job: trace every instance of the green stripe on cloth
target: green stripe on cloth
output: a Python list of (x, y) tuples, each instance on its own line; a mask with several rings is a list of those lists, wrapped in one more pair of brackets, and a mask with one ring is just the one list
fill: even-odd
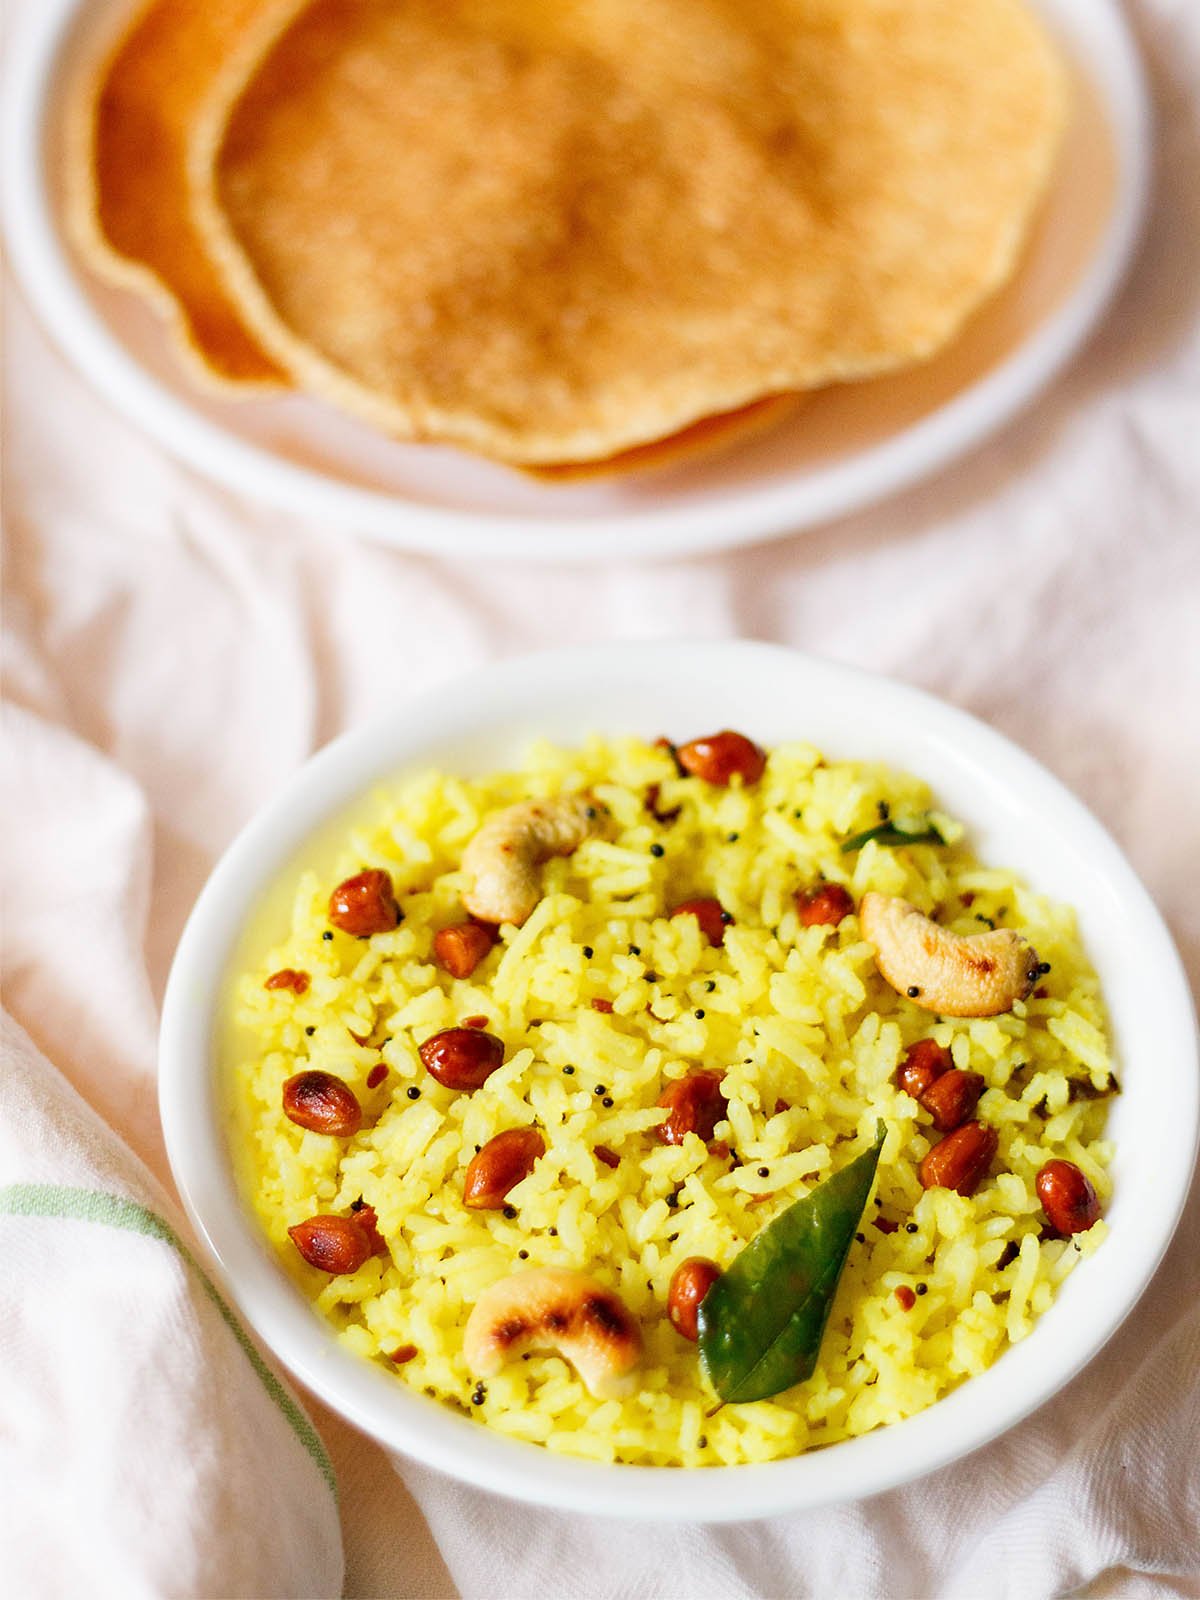
[(336, 1500), (338, 1492), (333, 1466), (315, 1429), (266, 1364), (222, 1295), (171, 1226), (148, 1208), (128, 1198), (98, 1191), (51, 1185), (21, 1184), (0, 1188), (0, 1214), (87, 1221), (152, 1237), (170, 1245), (196, 1275), (202, 1288), (239, 1345), (269, 1396), (276, 1404), (324, 1478)]

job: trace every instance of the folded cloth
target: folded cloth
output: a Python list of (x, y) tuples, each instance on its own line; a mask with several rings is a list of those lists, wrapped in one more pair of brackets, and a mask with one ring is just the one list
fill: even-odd
[(148, 1172), (4, 1013), (0, 1018), (0, 1515), (4, 1594), (49, 1600), (192, 1596), (335, 1596), (342, 1591), (342, 1548), (333, 1471), (320, 1439), (293, 1396), (263, 1359), (185, 1241), (183, 1224)]

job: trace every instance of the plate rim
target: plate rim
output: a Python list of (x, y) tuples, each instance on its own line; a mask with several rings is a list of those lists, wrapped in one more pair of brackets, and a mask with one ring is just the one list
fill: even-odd
[[(1113, 128), (1118, 170), (1112, 209), (1087, 265), (1070, 295), (997, 366), (918, 421), (846, 458), (797, 477), (715, 490), (694, 502), (620, 511), (535, 517), (518, 510), (462, 509), (432, 505), (386, 490), (339, 482), (321, 471), (289, 460), (202, 415), (137, 361), (94, 309), (83, 287), (83, 273), (61, 233), (46, 176), (46, 146), (60, 65), (87, 0), (42, 0), (26, 5), (14, 28), (4, 77), (2, 221), (16, 275), (31, 306), (56, 343), (99, 394), (178, 462), (250, 501), (398, 549), (422, 554), (575, 565), (696, 555), (788, 538), (867, 507), (937, 472), (1002, 428), (1049, 384), (1077, 353), (1108, 307), (1128, 270), (1144, 226), (1151, 185), (1153, 113), (1142, 57), (1118, 0), (1088, 0), (1089, 27), (1105, 27), (1116, 50), (1121, 89), (1091, 73)], [(1077, 0), (1048, 0), (1052, 6), (1075, 8)]]

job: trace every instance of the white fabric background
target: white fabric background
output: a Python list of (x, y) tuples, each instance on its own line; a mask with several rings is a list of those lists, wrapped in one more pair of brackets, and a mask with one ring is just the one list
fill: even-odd
[[(995, 724), (1062, 776), (1113, 830), (1158, 900), (1200, 986), (1200, 757), (1200, 16), (1191, 0), (1141, 0), (1132, 10), (1154, 76), (1161, 126), (1159, 181), (1150, 234), (1126, 293), (1084, 357), (1021, 422), (932, 484), (820, 532), (743, 554), (589, 571), (407, 557), (356, 542), (344, 528), (300, 524), (202, 483), (166, 459), (88, 390), (12, 296), (8, 314), (5, 650), (7, 800), (0, 847), (6, 890), (3, 956), (9, 1009), (48, 1058), (162, 1179), (167, 1180), (152, 1096), (157, 1003), (181, 924), (213, 860), (242, 822), (315, 747), (346, 726), (475, 663), (539, 646), (598, 638), (744, 634), (787, 642), (916, 681)], [(521, 1510), (407, 1465), (402, 1488), (379, 1450), (313, 1407), (341, 1475), (349, 1595), (722, 1596), (1200, 1594), (1200, 1209), (1196, 1190), (1184, 1226), (1143, 1304), (1103, 1355), (1061, 1396), (1001, 1442), (909, 1489), (833, 1511), (720, 1531), (622, 1526)]]
[[(161, 1231), (144, 1231), (151, 1217), (179, 1229), (170, 1203), (107, 1125), (79, 1098), (8, 1017), (0, 1017), (0, 1254), (5, 1269), (0, 1301), (0, 1547), (6, 1596), (87, 1596), (89, 1600), (154, 1600), (165, 1595), (331, 1596), (343, 1578), (338, 1515), (328, 1463), (318, 1463), (311, 1431), (291, 1400), (291, 1418), (251, 1362), (196, 1269)], [(54, 1210), (69, 1201), (96, 1203), (92, 1214)], [(18, 1185), (29, 1210), (13, 1212), (10, 1185)]]

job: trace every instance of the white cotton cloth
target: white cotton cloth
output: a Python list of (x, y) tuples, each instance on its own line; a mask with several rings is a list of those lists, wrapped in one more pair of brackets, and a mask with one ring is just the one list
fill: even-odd
[[(90, 392), (15, 300), (8, 333), (5, 691), (9, 788), (0, 836), (6, 1005), (49, 1063), (165, 1184), (167, 1179), (154, 1104), (156, 1010), (181, 924), (215, 858), (240, 826), (312, 750), (346, 727), (478, 663), (537, 647), (613, 638), (746, 635), (788, 643), (913, 681), (993, 723), (1060, 775), (1115, 833), (1165, 913), (1195, 984), (1200, 984), (1200, 273), (1200, 13), (1191, 0), (1137, 0), (1131, 7), (1159, 100), (1159, 169), (1150, 232), (1125, 293), (1081, 360), (1022, 418), (966, 461), (890, 503), (789, 542), (706, 558), (582, 569), (413, 557), (356, 541), (353, 529), (306, 523), (225, 493), (171, 462)], [(1200, 1594), (1200, 1196), (1198, 1190), (1150, 1291), (1112, 1343), (1068, 1389), (1008, 1436), (922, 1482), (867, 1502), (735, 1528), (637, 1526), (523, 1509), (407, 1463), (401, 1483), (381, 1449), (308, 1402), (339, 1469), (348, 1595), (524, 1597), (949, 1597)], [(0, 1409), (0, 1487), (21, 1479), (20, 1526), (0, 1522), (0, 1571), (36, 1600), (56, 1594), (52, 1578), (86, 1570), (93, 1526), (134, 1529), (124, 1484), (154, 1481), (165, 1504), (196, 1479), (195, 1449), (129, 1433), (111, 1464), (69, 1456), (81, 1426), (111, 1425), (116, 1390), (75, 1385), (13, 1341), (9, 1259), (0, 1256), (0, 1407), (20, 1406), (19, 1432)], [(46, 1224), (104, 1263), (122, 1256), (131, 1295), (184, 1295), (220, 1362), (243, 1361), (166, 1244), (77, 1222)], [(127, 1593), (206, 1594), (200, 1531), (178, 1525), (174, 1584), (163, 1583), (153, 1526), (112, 1547), (108, 1576)], [(260, 1489), (230, 1505), (222, 1531), (262, 1565), (247, 1593), (286, 1593), (295, 1576), (271, 1530), (284, 1514)], [(89, 1361), (119, 1344), (123, 1305), (93, 1293), (79, 1314)], [(254, 1448), (277, 1450), (282, 1483), (312, 1464), (270, 1407)], [(48, 1274), (27, 1271), (33, 1293), (54, 1297)], [(56, 1427), (62, 1459), (42, 1447)]]
[(173, 1206), (144, 1168), (8, 1017), (0, 1014), (0, 1484), (0, 1538), (4, 1593), (11, 1596), (138, 1600), (167, 1596), (337, 1596), (342, 1584), (342, 1551), (333, 1467), (309, 1419), (248, 1339), (222, 1294), (182, 1240)]

